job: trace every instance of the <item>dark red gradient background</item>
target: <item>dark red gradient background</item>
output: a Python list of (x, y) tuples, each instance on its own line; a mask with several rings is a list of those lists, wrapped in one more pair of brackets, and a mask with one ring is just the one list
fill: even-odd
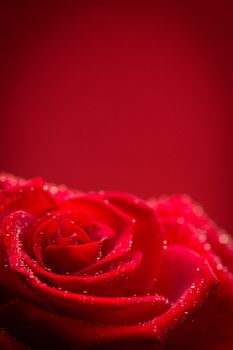
[(35, 1), (1, 1), (1, 85), (0, 106), (1, 120), (0, 143), (1, 169), (24, 177), (43, 176), (50, 182), (63, 183), (82, 190), (112, 189), (133, 192), (145, 198), (154, 195), (177, 193), (187, 193), (204, 204), (208, 212), (220, 225), (233, 232), (232, 213), (232, 186), (233, 174), (232, 159), (233, 69), (233, 6), (231, 1), (189, 1), (185, 0), (145, 1)]

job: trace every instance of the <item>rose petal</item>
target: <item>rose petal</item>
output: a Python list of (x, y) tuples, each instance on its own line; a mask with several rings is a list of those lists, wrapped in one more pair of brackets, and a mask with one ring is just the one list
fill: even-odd
[(25, 257), (25, 262), (29, 267), (33, 269), (34, 274), (48, 283), (48, 285), (71, 292), (84, 293), (89, 295), (115, 297), (126, 296), (130, 296), (131, 284), (135, 277), (135, 272), (141, 261), (141, 253), (132, 253), (128, 252), (121, 260), (116, 260), (114, 266), (110, 269), (111, 264), (107, 270), (92, 276), (93, 275), (88, 276), (64, 275), (58, 275), (44, 269), (34, 263), (27, 257)]
[(186, 196), (173, 196), (152, 203), (159, 217), (165, 228), (168, 239), (168, 243), (178, 243), (189, 246), (200, 254), (206, 257), (217, 275), (219, 275), (219, 271), (225, 268), (233, 273), (233, 240), (231, 236), (222, 230), (218, 228), (216, 224), (206, 215), (201, 207)]
[[(153, 287), (152, 290), (154, 292), (160, 293), (165, 296), (174, 303), (180, 298), (182, 294), (186, 292), (195, 281), (200, 279), (203, 274), (203, 270), (210, 269), (207, 265), (207, 261), (202, 257), (190, 249), (182, 246), (183, 245), (176, 244), (168, 247), (164, 252), (162, 261), (158, 275)], [(212, 272), (213, 280), (216, 280), (216, 278)]]
[(4, 329), (1, 329), (0, 332), (0, 348), (6, 350), (30, 350), (29, 346), (24, 345), (16, 340), (16, 339), (8, 334), (7, 333)]
[(225, 278), (223, 282), (221, 279), (219, 286), (215, 295), (206, 306), (191, 323), (186, 323), (176, 330), (169, 340), (165, 348), (167, 350), (184, 350), (188, 349), (193, 350), (220, 350), (231, 350), (233, 342), (233, 278)]
[(134, 228), (132, 240), (132, 250), (141, 251), (143, 255), (143, 260), (134, 283), (132, 286), (132, 290), (136, 290), (141, 293), (147, 293), (150, 289), (155, 279), (161, 260), (163, 248), (163, 231), (159, 224), (154, 211), (143, 201), (138, 199), (132, 195), (109, 192), (104, 194), (104, 198), (107, 198), (111, 203), (131, 217), (134, 223)]
[(99, 252), (101, 251), (101, 247), (104, 243), (104, 239), (103, 241), (94, 242), (82, 245), (65, 245), (67, 246), (52, 245), (48, 246), (43, 249), (43, 257), (45, 264), (55, 272), (62, 274), (68, 273), (73, 273), (78, 271), (89, 265), (93, 264), (97, 260)]
[(12, 187), (16, 186), (23, 185), (26, 183), (26, 180), (20, 177), (17, 177), (11, 174), (3, 172), (0, 172), (0, 189), (3, 189)]
[(130, 325), (103, 325), (99, 322), (95, 323), (91, 323), (80, 320), (76, 320), (48, 312), (28, 303), (22, 302), (12, 308), (8, 308), (7, 313), (3, 315), (8, 321), (8, 326), (14, 333), (18, 334), (24, 339), (30, 342), (32, 346), (40, 349), (53, 348), (65, 349), (68, 348), (73, 350), (96, 349), (107, 350), (111, 345), (111, 349), (124, 350), (156, 350), (161, 349), (160, 335), (157, 330), (142, 324)]
[(53, 199), (48, 192), (43, 189), (44, 184), (43, 180), (39, 178), (35, 178), (22, 185), (19, 184), (15, 186), (7, 187), (4, 189), (1, 195), (4, 195), (7, 200), (7, 209), (12, 210), (24, 210), (29, 212), (36, 216), (38, 216), (44, 213), (53, 207), (55, 203)]
[[(174, 303), (172, 307), (163, 315), (151, 322), (161, 331), (161, 336), (165, 339), (179, 326), (199, 312), (207, 303), (216, 290), (218, 282), (209, 265), (202, 257), (185, 248), (175, 246), (168, 249), (166, 256), (161, 267), (161, 273), (158, 277), (158, 283), (155, 289), (165, 291), (165, 295), (168, 295)], [(171, 264), (176, 264), (177, 272), (174, 274), (175, 270)], [(164, 271), (166, 275), (162, 275)], [(178, 271), (182, 274), (180, 276)]]

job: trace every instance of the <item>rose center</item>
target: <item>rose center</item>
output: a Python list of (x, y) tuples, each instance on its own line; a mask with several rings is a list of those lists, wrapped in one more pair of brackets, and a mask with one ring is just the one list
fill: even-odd
[(36, 230), (34, 238), (34, 253), (39, 263), (56, 273), (63, 274), (76, 274), (86, 267), (94, 264), (107, 254), (113, 242), (114, 234), (110, 228), (91, 220), (91, 218), (76, 212), (60, 212), (52, 215), (39, 225)]

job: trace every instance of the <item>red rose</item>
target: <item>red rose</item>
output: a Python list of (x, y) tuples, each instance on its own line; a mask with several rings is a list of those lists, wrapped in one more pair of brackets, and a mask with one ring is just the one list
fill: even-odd
[[(41, 180), (33, 180), (26, 182), (11, 181), (7, 175), (2, 180), (0, 199), (1, 209), (0, 256), (0, 288), (1, 301), (0, 326), (21, 342), (28, 345), (33, 349), (80, 349), (88, 347), (95, 348), (146, 349), (187, 349), (184, 331), (194, 338), (188, 345), (189, 349), (206, 325), (216, 313), (220, 312), (220, 318), (215, 320), (220, 329), (224, 320), (225, 333), (219, 331), (218, 336), (226, 336), (225, 349), (232, 343), (232, 278), (229, 271), (232, 267), (232, 251), (228, 244), (229, 237), (219, 233), (215, 226), (203, 215), (196, 214), (192, 204), (177, 198), (157, 202), (152, 205), (131, 195), (119, 193), (92, 193), (86, 194), (76, 193), (44, 184)], [(207, 338), (209, 346), (204, 339), (194, 346), (205, 345), (205, 349), (216, 349), (209, 332)], [(219, 306), (225, 306), (224, 310), (219, 310)]]

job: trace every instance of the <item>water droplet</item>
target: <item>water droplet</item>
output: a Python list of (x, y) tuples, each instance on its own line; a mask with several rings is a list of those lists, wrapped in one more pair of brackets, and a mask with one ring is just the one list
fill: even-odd
[(179, 225), (180, 224), (183, 224), (184, 222), (184, 218), (182, 217), (178, 217), (177, 221)]
[(207, 238), (206, 233), (206, 231), (204, 230), (199, 229), (198, 232), (199, 239), (201, 242), (205, 242)]
[(228, 243), (229, 239), (229, 237), (227, 233), (222, 233), (219, 237), (219, 241), (221, 244), (225, 244)]
[(101, 248), (100, 246), (98, 253), (96, 260), (96, 261), (100, 261), (102, 257), (102, 253)]
[(52, 194), (56, 194), (58, 191), (58, 190), (57, 186), (52, 186), (50, 187), (50, 191)]
[(87, 290), (83, 290), (83, 294), (87, 294)]
[(208, 251), (211, 249), (211, 245), (209, 243), (205, 243), (204, 245), (204, 249)]
[(219, 270), (222, 270), (223, 269), (223, 265), (220, 263), (218, 263), (216, 267), (218, 271)]
[(132, 221), (133, 224), (136, 223), (136, 219), (133, 218)]
[(133, 240), (131, 238), (129, 241), (129, 249), (131, 249), (133, 244)]
[(164, 240), (163, 243), (163, 249), (166, 250), (167, 248), (167, 242), (168, 244), (167, 240)]
[(203, 207), (199, 204), (197, 205), (195, 205), (194, 210), (195, 213), (199, 216), (201, 216), (204, 212)]
[(197, 266), (196, 271), (199, 272), (200, 270), (199, 266), (198, 268)]

